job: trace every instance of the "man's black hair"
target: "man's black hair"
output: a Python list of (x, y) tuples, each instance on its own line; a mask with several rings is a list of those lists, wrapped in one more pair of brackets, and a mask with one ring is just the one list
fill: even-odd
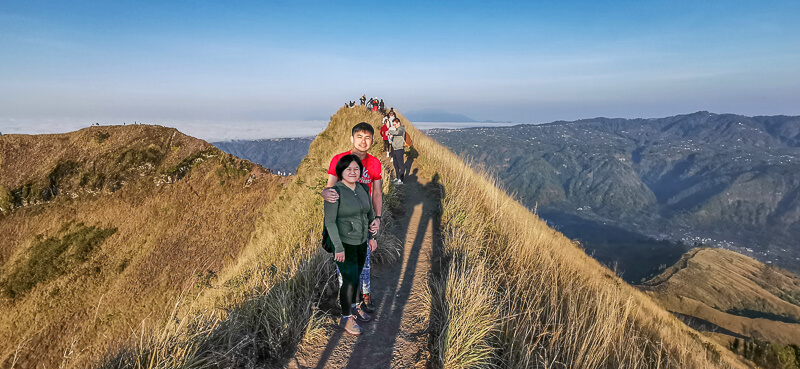
[(374, 136), (374, 129), (371, 124), (365, 122), (361, 122), (356, 125), (352, 128), (352, 132), (351, 135), (354, 135), (359, 132), (365, 131), (369, 133), (370, 133), (370, 135)]
[(335, 170), (338, 180), (342, 181), (342, 174), (345, 169), (350, 166), (350, 165), (354, 160), (359, 167), (359, 179), (363, 172), (363, 165), (361, 160), (354, 154), (349, 154), (341, 157), (336, 165)]

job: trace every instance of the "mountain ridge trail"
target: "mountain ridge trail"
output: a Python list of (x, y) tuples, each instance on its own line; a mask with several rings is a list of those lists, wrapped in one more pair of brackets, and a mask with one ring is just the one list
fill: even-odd
[[(401, 202), (393, 222), (386, 231), (392, 232), (402, 243), (401, 258), (391, 264), (381, 265), (372, 264), (371, 293), (376, 308), (371, 321), (361, 324), (364, 332), (359, 336), (349, 335), (336, 325), (328, 325), (321, 336), (301, 343), (297, 351), (285, 367), (294, 369), (317, 368), (421, 368), (428, 367), (428, 347), (429, 335), (427, 322), (430, 310), (423, 300), (432, 273), (439, 273), (435, 267), (441, 245), (439, 232), (441, 187), (435, 174), (431, 179), (420, 175), (420, 169), (412, 159), (408, 159), (409, 173), (405, 177), (405, 183), (398, 186)], [(385, 174), (384, 179), (389, 181), (389, 176)]]

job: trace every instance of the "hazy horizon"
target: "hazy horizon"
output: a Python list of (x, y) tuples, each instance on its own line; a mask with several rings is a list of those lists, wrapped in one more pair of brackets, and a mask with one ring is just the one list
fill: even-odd
[[(110, 124), (99, 122), (101, 126), (106, 125), (127, 125), (140, 124), (157, 125), (174, 128), (185, 134), (211, 142), (242, 140), (251, 140), (285, 138), (314, 137), (324, 130), (330, 121), (316, 121), (282, 121), (260, 122), (239, 122), (234, 124), (201, 122), (180, 122), (171, 124), (151, 122), (123, 122)], [(0, 134), (54, 134), (71, 132), (85, 128), (93, 125), (80, 122), (65, 123), (47, 122), (37, 124), (5, 123), (0, 122)], [(519, 124), (524, 123), (492, 123), (470, 122), (422, 122), (413, 122), (418, 129), (447, 128), (461, 128), (491, 126), (495, 127)], [(236, 126), (235, 130), (231, 130), (231, 126)]]
[[(249, 122), (210, 122), (206, 121), (184, 122), (142, 122), (138, 121), (128, 122), (94, 122), (90, 124), (83, 122), (57, 122), (53, 121), (33, 122), (4, 122), (0, 119), (0, 134), (54, 134), (71, 132), (85, 128), (97, 123), (101, 125), (124, 125), (139, 124), (156, 125), (174, 128), (187, 135), (210, 142), (286, 138), (315, 137), (327, 127), (329, 120), (281, 121)], [(570, 122), (584, 119), (607, 118), (624, 118), (622, 117), (588, 117), (572, 120), (557, 120), (546, 122), (495, 122), (491, 123), (474, 121), (462, 122), (412, 121), (416, 128), (421, 130), (436, 129), (454, 129), (484, 127), (500, 127), (524, 124), (545, 124), (560, 121)], [(662, 117), (636, 117), (623, 119), (650, 118), (665, 118), (669, 116)], [(708, 112), (712, 114), (733, 114), (735, 113)], [(692, 114), (697, 112), (686, 112), (678, 115)]]
[(747, 115), (800, 115), (800, 63), (800, 24), (793, 15), (800, 13), (800, 2), (690, 1), (531, 3), (505, 2), (406, 2), (398, 4), (306, 2), (190, 3), (138, 2), (134, 4), (97, 1), (48, 2), (34, 1), (0, 3), (0, 124), (0, 132), (10, 132), (20, 126), (142, 122), (203, 127), (226, 126), (244, 131), (264, 122), (324, 121), (346, 102), (364, 95), (380, 97), (400, 111), (436, 109), (481, 120), (539, 123), (597, 117), (641, 118), (662, 117), (701, 111)]

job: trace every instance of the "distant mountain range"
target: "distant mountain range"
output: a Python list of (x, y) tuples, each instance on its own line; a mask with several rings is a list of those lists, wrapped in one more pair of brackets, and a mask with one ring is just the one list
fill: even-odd
[[(778, 116), (753, 117), (698, 112), (693, 114), (656, 119), (617, 119), (599, 118), (537, 125), (428, 131), (430, 135), (459, 154), (467, 155), (496, 174), (508, 190), (567, 235), (581, 239), (590, 253), (596, 250), (601, 261), (618, 264), (625, 271), (639, 268), (635, 276), (627, 275), (626, 280), (638, 281), (675, 262), (690, 245), (713, 245), (739, 250), (767, 263), (774, 263), (797, 272), (800, 268), (800, 248), (796, 242), (800, 235), (800, 117)], [(652, 259), (651, 265), (642, 265), (638, 259), (625, 260), (642, 243), (663, 256)]]
[(237, 157), (249, 160), (273, 171), (273, 173), (295, 173), (302, 159), (306, 156), (310, 145), (314, 138), (312, 137), (307, 137), (303, 138), (287, 138), (252, 140), (240, 140), (217, 142), (211, 143), (221, 150)]

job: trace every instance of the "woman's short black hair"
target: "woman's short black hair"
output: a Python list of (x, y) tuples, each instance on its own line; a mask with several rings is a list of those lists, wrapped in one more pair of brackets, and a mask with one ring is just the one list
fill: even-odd
[(354, 154), (349, 154), (341, 157), (336, 165), (335, 170), (338, 180), (342, 181), (342, 175), (345, 169), (350, 166), (350, 165), (354, 160), (359, 167), (359, 174), (362, 175), (363, 173), (363, 165), (361, 160)]

